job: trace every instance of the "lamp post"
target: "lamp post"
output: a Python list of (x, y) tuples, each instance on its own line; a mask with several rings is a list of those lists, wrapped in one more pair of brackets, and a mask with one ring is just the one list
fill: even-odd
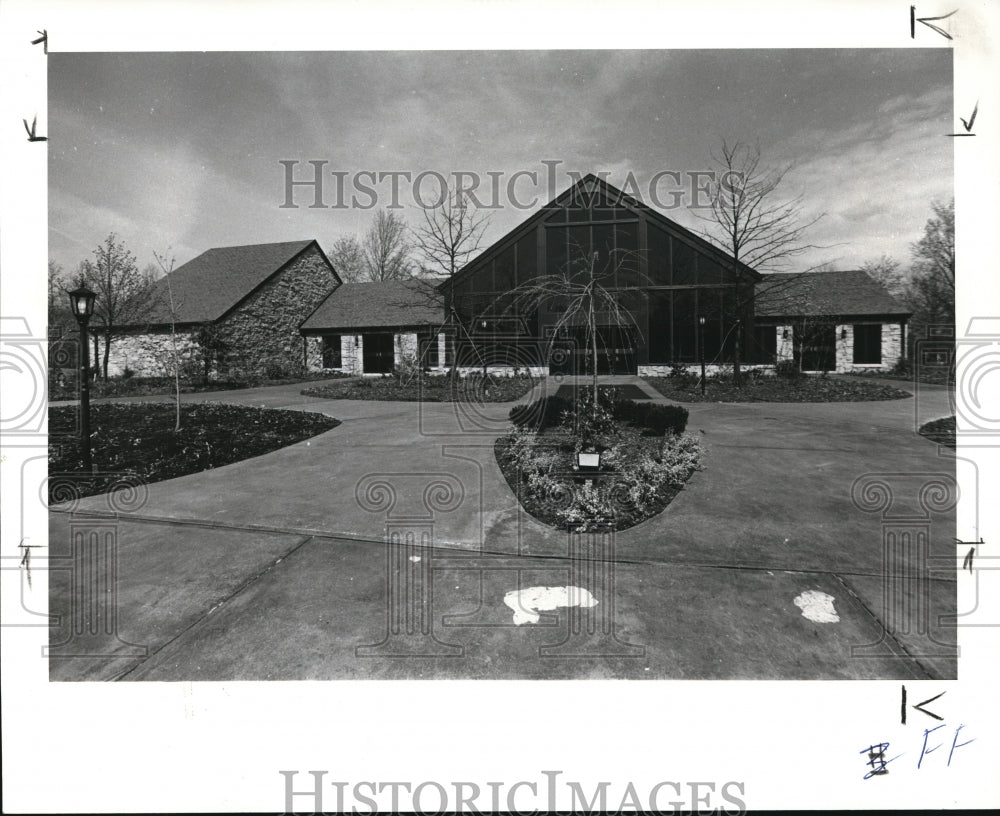
[(89, 363), (89, 346), (87, 334), (87, 326), (94, 311), (96, 294), (82, 285), (69, 293), (71, 310), (80, 327), (80, 387), (82, 454), (84, 470), (89, 473), (93, 472), (91, 449), (89, 391), (90, 368)]
[(698, 319), (699, 327), (699, 351), (701, 370), (701, 393), (704, 397), (706, 391), (705, 342), (704, 338), (706, 318), (700, 315)]

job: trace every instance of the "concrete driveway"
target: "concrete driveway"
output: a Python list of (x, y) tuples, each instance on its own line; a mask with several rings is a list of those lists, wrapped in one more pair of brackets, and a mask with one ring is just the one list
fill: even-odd
[[(572, 536), (549, 529), (523, 513), (504, 482), (491, 451), (511, 404), (483, 406), (320, 400), (300, 396), (298, 385), (267, 389), (184, 395), (186, 399), (321, 411), (344, 421), (337, 429), (273, 453), (217, 469), (148, 486), (148, 492), (112, 507), (103, 495), (52, 508), (50, 541), (56, 568), (50, 578), (51, 611), (63, 617), (52, 633), (51, 679), (229, 680), (371, 678), (765, 678), (770, 679), (955, 678), (955, 634), (939, 617), (955, 613), (954, 456), (914, 433), (918, 423), (952, 412), (945, 388), (922, 388), (918, 400), (829, 404), (690, 404), (689, 431), (702, 437), (704, 466), (663, 514), (614, 537)], [(104, 597), (88, 602), (82, 556), (97, 545), (116, 557), (117, 579), (108, 581)], [(529, 593), (520, 590), (568, 586), (582, 591)]]

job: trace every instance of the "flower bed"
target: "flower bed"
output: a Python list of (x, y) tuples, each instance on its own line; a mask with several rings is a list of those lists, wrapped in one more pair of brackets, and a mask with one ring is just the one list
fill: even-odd
[[(575, 404), (557, 396), (512, 410), (512, 431), (495, 443), (495, 455), (506, 480), (525, 509), (538, 520), (555, 527), (580, 531), (599, 529), (625, 530), (663, 511), (699, 466), (701, 451), (698, 438), (682, 433), (688, 412), (678, 406), (642, 405), (603, 394), (595, 407), (584, 392)], [(596, 451), (601, 465), (596, 474), (579, 469), (578, 454), (582, 451)]]
[(956, 449), (956, 417), (953, 415), (926, 423), (919, 428), (919, 433), (931, 441)]

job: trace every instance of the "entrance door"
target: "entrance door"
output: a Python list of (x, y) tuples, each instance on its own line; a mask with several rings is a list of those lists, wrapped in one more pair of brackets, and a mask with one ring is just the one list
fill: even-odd
[(389, 373), (393, 371), (394, 365), (394, 349), (393, 334), (388, 333), (363, 334), (363, 369), (365, 373)]
[(801, 341), (795, 344), (795, 355), (796, 361), (801, 363), (800, 368), (804, 371), (833, 371), (836, 367), (836, 341), (835, 336), (836, 326), (829, 325), (807, 325), (799, 329), (796, 333)]

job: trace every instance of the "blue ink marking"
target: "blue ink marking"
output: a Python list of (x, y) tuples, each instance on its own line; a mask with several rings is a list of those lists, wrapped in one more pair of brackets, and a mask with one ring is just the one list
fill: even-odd
[(965, 724), (961, 724), (956, 730), (948, 760), (948, 766), (950, 767), (951, 760), (955, 749), (958, 747), (962, 747), (976, 740), (974, 738), (963, 743), (959, 744), (957, 742), (958, 736)]
[(864, 779), (866, 780), (878, 775), (883, 775), (888, 774), (888, 770), (886, 766), (891, 762), (899, 758), (901, 754), (888, 760), (885, 759), (885, 753), (889, 746), (889, 742), (885, 742), (872, 745), (860, 751), (860, 754), (868, 754), (869, 760), (867, 764), (873, 769), (864, 775)]
[(925, 729), (923, 745), (917, 767), (919, 770), (921, 767), (923, 758), (927, 754), (931, 753), (941, 747), (940, 744), (930, 749), (927, 748), (927, 739), (929, 734), (946, 726), (943, 724), (931, 729)]

